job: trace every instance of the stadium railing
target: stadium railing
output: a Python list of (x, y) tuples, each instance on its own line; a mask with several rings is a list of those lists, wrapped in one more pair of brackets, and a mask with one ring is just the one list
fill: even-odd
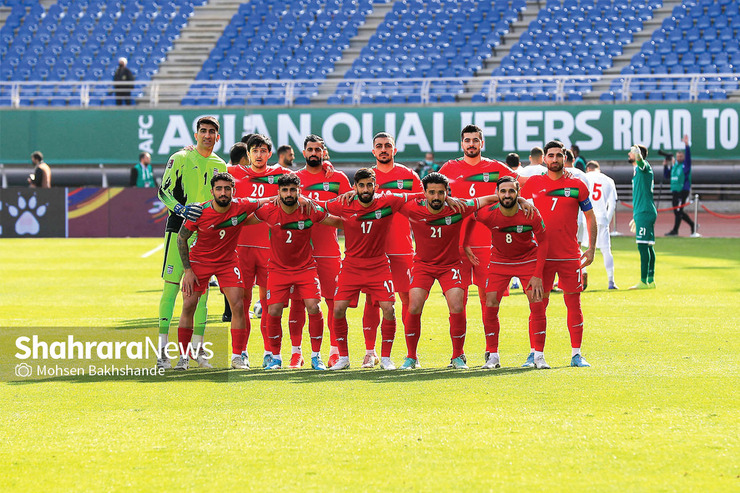
[[(326, 103), (340, 84), (351, 89), (351, 105), (366, 104), (368, 96), (388, 95), (386, 86), (377, 82), (391, 82), (393, 91), (418, 94), (417, 102), (422, 104), (439, 103), (432, 98), (434, 93), (433, 82), (464, 82), (467, 90), (450, 103), (471, 103), (471, 96), (485, 88), (485, 101), (472, 101), (489, 103), (515, 101), (506, 95), (518, 94), (517, 102), (531, 102), (535, 93), (549, 92), (555, 95), (554, 101), (614, 102), (725, 100), (737, 91), (740, 73), (696, 74), (622, 74), (591, 76), (570, 75), (544, 76), (473, 77), (327, 80), (319, 84), (314, 80), (234, 80), (204, 81), (188, 79), (161, 81), (137, 82), (132, 93), (135, 103), (152, 107), (183, 106), (287, 106)], [(0, 107), (59, 106), (97, 107), (115, 104), (117, 84), (109, 81), (1, 81), (0, 86)], [(198, 87), (197, 95), (183, 98), (183, 94), (193, 87)], [(128, 88), (130, 83), (120, 83), (121, 88)], [(500, 90), (499, 85), (506, 80), (505, 89)], [(644, 89), (647, 84), (654, 89), (648, 91)], [(375, 102), (389, 104), (381, 98)]]

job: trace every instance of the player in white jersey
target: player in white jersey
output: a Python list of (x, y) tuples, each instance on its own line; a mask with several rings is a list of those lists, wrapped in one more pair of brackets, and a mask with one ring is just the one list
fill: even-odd
[[(617, 193), (614, 180), (600, 171), (600, 167), (598, 161), (589, 161), (586, 166), (591, 200), (598, 228), (596, 246), (601, 251), (608, 278), (608, 289), (618, 289), (614, 280), (614, 260), (611, 252), (610, 231), (610, 226), (616, 210), (617, 198)], [(587, 247), (589, 242), (581, 243)]]
[[(590, 191), (590, 182), (585, 172), (575, 167), (574, 168), (575, 157), (573, 153), (570, 149), (565, 149), (565, 156), (564, 165), (565, 171), (570, 172), (574, 178), (579, 179), (585, 183)], [(585, 217), (583, 212), (579, 210), (578, 217), (578, 226), (577, 237), (580, 242), (586, 241), (588, 244), (588, 234)], [(585, 267), (582, 270), (583, 289), (586, 290), (588, 283), (588, 274)]]
[(520, 176), (529, 177), (536, 175), (547, 174), (547, 168), (543, 164), (543, 151), (541, 147), (535, 147), (530, 151), (529, 160), (529, 164), (525, 167), (520, 166), (516, 171)]

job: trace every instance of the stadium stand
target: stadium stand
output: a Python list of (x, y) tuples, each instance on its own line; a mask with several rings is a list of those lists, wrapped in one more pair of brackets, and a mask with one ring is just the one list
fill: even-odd
[(575, 76), (561, 88), (566, 100), (573, 101), (582, 100), (585, 92), (591, 91), (596, 77), (612, 66), (612, 58), (622, 53), (623, 46), (632, 41), (634, 33), (642, 29), (643, 21), (652, 18), (652, 11), (662, 5), (662, 0), (548, 0), (528, 29), (498, 67), (493, 70), (491, 76), (508, 78), (486, 86), (471, 99), (475, 102), (512, 101), (550, 101), (556, 99), (558, 81), (547, 82), (540, 79), (527, 79), (526, 75), (568, 75)]
[[(79, 105), (83, 98), (89, 98), (89, 105), (114, 105), (110, 81), (117, 65), (117, 58), (124, 55), (129, 61), (129, 66), (138, 81), (145, 82), (155, 73), (193, 11), (194, 5), (204, 4), (206, 0), (171, 0), (164, 2), (136, 0), (61, 0), (51, 5), (47, 12), (37, 1), (19, 0), (3, 0), (12, 10), (0, 32), (0, 81), (35, 81), (37, 85), (18, 85), (17, 97), (21, 106)], [(53, 84), (60, 81), (91, 81), (89, 91), (74, 94), (69, 86)], [(6, 86), (2, 86), (0, 105), (10, 105), (11, 97)]]
[[(735, 74), (740, 63), (740, 3), (736, 0), (688, 0), (674, 7), (670, 17), (665, 18), (660, 28), (654, 31), (650, 40), (643, 43), (641, 51), (632, 57), (630, 64), (622, 69), (622, 74), (708, 74), (699, 78), (694, 88), (688, 79), (675, 77), (634, 79), (629, 88), (631, 100), (683, 100), (691, 98), (693, 91), (698, 99), (726, 99), (729, 92), (738, 90), (738, 77), (717, 77), (709, 74)], [(605, 101), (622, 98), (622, 81), (618, 79), (612, 82), (611, 90), (601, 95), (601, 99)]]

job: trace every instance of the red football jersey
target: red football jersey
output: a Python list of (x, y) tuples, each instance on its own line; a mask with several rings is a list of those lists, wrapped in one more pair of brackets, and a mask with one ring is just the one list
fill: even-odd
[(427, 199), (418, 199), (407, 202), (402, 208), (400, 212), (409, 218), (414, 235), (416, 248), (414, 260), (431, 266), (440, 267), (460, 263), (460, 253), (458, 241), (461, 234), (461, 228), (464, 218), (474, 213), (480, 205), (478, 199), (470, 199), (466, 201), (466, 209), (461, 213), (457, 213), (445, 204), (440, 213), (432, 213), (427, 209)]
[(360, 258), (370, 258), (386, 255), (386, 243), (394, 213), (400, 210), (407, 200), (408, 195), (388, 194), (376, 194), (373, 201), (369, 207), (364, 207), (356, 197), (348, 204), (341, 204), (336, 199), (326, 203), (327, 212), (343, 218), (345, 238), (345, 257)]
[[(376, 176), (376, 184), (379, 192), (381, 193), (389, 191), (396, 194), (421, 192), (423, 188), (417, 173), (403, 165), (395, 163), (389, 172), (384, 172), (373, 166)], [(405, 216), (398, 214), (393, 217), (391, 225), (391, 232), (387, 239), (386, 249), (386, 253), (390, 255), (409, 254), (413, 253), (413, 248), (410, 229), (408, 220)]]
[[(235, 196), (255, 199), (276, 196), (278, 192), (277, 180), (278, 176), (291, 171), (279, 165), (269, 165), (260, 173), (256, 172), (252, 167), (238, 166), (228, 166), (228, 171), (234, 178), (236, 183)], [(269, 248), (268, 226), (263, 223), (243, 227), (237, 246), (248, 247)]]
[(520, 208), (514, 216), (508, 217), (501, 213), (501, 207), (497, 204), (492, 206), (483, 208), (477, 211), (474, 216), (477, 221), (489, 229), (491, 237), (491, 263), (508, 264), (519, 264), (538, 260), (537, 269), (538, 277), (541, 277), (547, 250), (547, 243), (545, 233), (545, 225), (540, 215), (536, 213), (529, 219)]
[[(304, 196), (314, 200), (327, 201), (335, 198), (339, 195), (350, 191), (352, 188), (347, 177), (343, 172), (336, 170), (331, 178), (326, 178), (323, 170), (315, 174), (311, 173), (305, 168), (296, 172), (301, 181), (301, 191)], [(338, 242), (337, 229), (332, 227), (316, 223), (311, 229), (311, 239), (314, 257), (338, 257), (342, 255)]]
[[(476, 165), (470, 165), (461, 158), (456, 160), (451, 160), (444, 164), (439, 172), (449, 179), (452, 196), (463, 199), (472, 198), (495, 194), (497, 180), (504, 176), (517, 176), (515, 172), (501, 162), (484, 158)], [(488, 248), (490, 244), (490, 232), (480, 224), (476, 224), (470, 238), (470, 246)], [(462, 237), (459, 244), (462, 245)]]
[(259, 205), (256, 200), (248, 199), (233, 199), (228, 210), (223, 213), (216, 212), (209, 201), (203, 204), (203, 213), (195, 222), (185, 221), (184, 226), (191, 231), (197, 231), (198, 235), (197, 240), (190, 250), (190, 262), (195, 263), (204, 263), (215, 264), (235, 262), (236, 258), (235, 249), (240, 232), (243, 228), (242, 223), (250, 214), (258, 209)]
[(553, 180), (547, 175), (536, 175), (528, 179), (521, 190), (521, 197), (533, 199), (533, 203), (540, 213), (548, 230), (548, 259), (580, 259), (581, 253), (577, 239), (578, 217), (579, 208), (584, 211), (591, 210), (588, 186), (581, 180), (575, 177), (567, 178), (563, 176), (557, 180)]
[(284, 211), (280, 205), (275, 205), (270, 203), (263, 206), (255, 212), (255, 216), (269, 226), (270, 245), (271, 249), (268, 265), (269, 270), (286, 270), (290, 271), (307, 269), (315, 265), (310, 242), (312, 228), (327, 217), (327, 213), (323, 209), (303, 214), (299, 209), (289, 214)]

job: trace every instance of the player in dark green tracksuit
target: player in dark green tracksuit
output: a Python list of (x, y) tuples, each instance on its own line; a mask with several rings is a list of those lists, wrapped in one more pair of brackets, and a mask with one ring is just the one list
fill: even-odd
[[(226, 163), (212, 151), (219, 139), (218, 122), (214, 117), (204, 117), (199, 120), (195, 137), (197, 143), (195, 149), (178, 151), (169, 158), (158, 193), (158, 197), (170, 211), (166, 226), (164, 259), (161, 276), (165, 282), (159, 308), (159, 347), (167, 345), (169, 329), (175, 302), (183, 273), (183, 267), (177, 248), (177, 234), (184, 220), (196, 220), (201, 214), (200, 204), (211, 199), (210, 180), (215, 173), (226, 172)], [(201, 296), (195, 315), (195, 335), (203, 335), (205, 329), (207, 297), (207, 291), (205, 296)], [(157, 361), (158, 366), (170, 368), (169, 359), (165, 355)], [(191, 242), (196, 240), (192, 235)]]
[(652, 168), (646, 160), (648, 150), (645, 146), (640, 145), (632, 147), (628, 156), (629, 162), (633, 164), (634, 170), (632, 181), (633, 201), (633, 219), (636, 236), (636, 241), (640, 255), (641, 263), (641, 281), (630, 289), (651, 289), (656, 287), (654, 280), (655, 272), (655, 251), (654, 247), (655, 241), (654, 227), (657, 216), (657, 211), (653, 199), (654, 177)]

